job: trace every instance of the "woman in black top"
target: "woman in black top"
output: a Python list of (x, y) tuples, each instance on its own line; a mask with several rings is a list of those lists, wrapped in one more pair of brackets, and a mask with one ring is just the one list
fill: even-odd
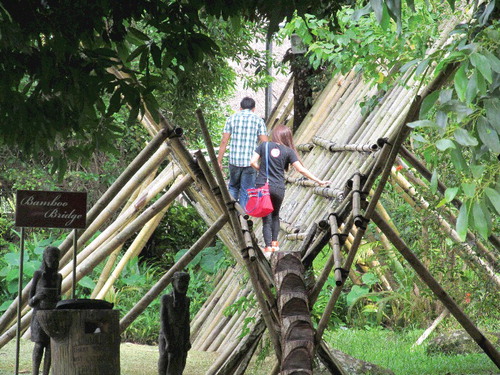
[[(255, 151), (251, 160), (250, 165), (258, 171), (256, 182), (256, 187), (262, 187), (268, 180), (272, 204), (274, 209), (271, 214), (263, 218), (263, 234), (266, 252), (279, 250), (278, 239), (280, 224), (279, 217), (280, 209), (285, 193), (285, 170), (286, 172), (291, 164), (296, 171), (323, 186), (330, 184), (330, 181), (323, 181), (318, 179), (303, 166), (299, 158), (293, 142), (293, 137), (290, 129), (284, 125), (277, 125), (272, 131), (272, 142), (264, 142), (259, 145)], [(266, 176), (266, 145), (268, 145), (268, 158), (269, 162), (268, 171), (268, 176)]]

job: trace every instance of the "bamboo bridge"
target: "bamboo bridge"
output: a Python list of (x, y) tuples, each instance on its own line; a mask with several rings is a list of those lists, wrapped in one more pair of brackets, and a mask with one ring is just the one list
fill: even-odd
[[(275, 374), (312, 374), (313, 359), (317, 356), (333, 374), (346, 374), (322, 338), (347, 276), (355, 277), (351, 270), (369, 221), (373, 222), (381, 234), (382, 242), (390, 252), (395, 248), (496, 365), (500, 367), (500, 354), (402, 240), (379, 200), (389, 182), (417, 209), (428, 208), (428, 204), (418, 192), (420, 176), (429, 181), (430, 173), (403, 144), (412, 129), (406, 125), (416, 120), (423, 100), (444, 85), (454, 73), (455, 66), (451, 64), (424, 84), (414, 78), (411, 68), (404, 78), (406, 85), (395, 85), (386, 92), (378, 92), (354, 72), (334, 77), (316, 99), (314, 105), (294, 136), (304, 164), (319, 178), (334, 181), (333, 187), (321, 188), (292, 172), (288, 175), (286, 198), (282, 207), (280, 250), (268, 259), (264, 256), (259, 236), (261, 223), (248, 217), (229, 194), (222, 173), (217, 166), (216, 156), (201, 109), (195, 113), (203, 133), (209, 158), (202, 151), (190, 152), (183, 143), (181, 131), (163, 117), (158, 124), (148, 112), (140, 120), (152, 136), (152, 140), (88, 213), (88, 227), (78, 238), (77, 281), (109, 257), (92, 298), (104, 298), (128, 260), (138, 254), (173, 202), (182, 193), (186, 194), (210, 228), (191, 247), (121, 319), (120, 330), (124, 331), (166, 288), (175, 272), (180, 271), (217, 236), (226, 244), (237, 264), (218, 277), (216, 289), (191, 323), (193, 349), (218, 352), (219, 356), (206, 375), (243, 374), (264, 333), (270, 338), (276, 357)], [(470, 232), (467, 237), (478, 246), (464, 244), (461, 251), (470, 264), (486, 271), (500, 290), (500, 280), (495, 272), (497, 258)], [(292, 85), (289, 81), (268, 121), (268, 129), (289, 119), (293, 112)], [(336, 284), (316, 328), (312, 325), (310, 312), (327, 280), (333, 272)], [(15, 336), (17, 301), (0, 318), (0, 348)], [(64, 255), (61, 261), (64, 293), (71, 289), (71, 236), (59, 246)], [(328, 243), (332, 250), (324, 267), (316, 279), (306, 275), (317, 255)], [(257, 303), (241, 312), (225, 316), (224, 308), (245, 297)], [(453, 241), (460, 241), (448, 219), (436, 213), (436, 220)], [(444, 25), (442, 37), (432, 48), (440, 48), (458, 21), (454, 18)], [(378, 98), (377, 104), (365, 114), (358, 104), (372, 95)], [(124, 243), (135, 235), (135, 239), (115, 268), (114, 262)], [(22, 329), (28, 328), (32, 311), (23, 304)], [(394, 164), (405, 165), (412, 173), (395, 170)], [(249, 333), (241, 339), (242, 327), (248, 325)], [(167, 159), (171, 162), (158, 173), (159, 166)], [(498, 240), (492, 236), (490, 245), (499, 248)], [(23, 302), (27, 300), (29, 285), (23, 291)], [(118, 214), (117, 219), (106, 227), (105, 223)], [(124, 72), (112, 70), (117, 76), (124, 77)], [(439, 191), (444, 192), (445, 186), (440, 182)], [(90, 241), (99, 229), (100, 234)]]

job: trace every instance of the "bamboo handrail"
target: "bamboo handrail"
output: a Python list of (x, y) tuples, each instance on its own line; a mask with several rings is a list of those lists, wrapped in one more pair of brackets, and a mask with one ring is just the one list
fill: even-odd
[[(309, 300), (310, 306), (313, 306), (316, 302), (321, 290), (326, 282), (331, 271), (335, 264), (335, 257), (333, 252), (332, 252), (324, 266), (322, 271), (320, 275), (317, 279), (315, 284), (311, 290), (309, 296)], [(341, 239), (345, 238), (351, 230), (353, 223), (353, 218), (351, 213), (346, 220), (341, 235)], [(354, 259), (354, 255), (352, 255), (353, 249), (351, 248), (348, 256), (344, 263), (343, 267), (338, 267), (349, 271)], [(332, 302), (331, 311), (326, 309), (322, 317), (323, 321), (326, 321), (332, 313), (335, 302)], [(330, 223), (328, 223), (328, 229), (330, 229), (326, 232), (328, 235), (328, 240), (330, 240), (331, 230)], [(338, 293), (340, 296), (341, 287), (342, 283), (334, 289), (336, 290), (339, 289)], [(320, 328), (319, 323), (317, 330)]]
[(305, 239), (307, 234), (308, 233), (288, 233), (290, 234), (286, 234), (285, 239), (289, 241), (301, 241)]
[(304, 144), (300, 144), (296, 146), (296, 149), (299, 151), (305, 152), (309, 152), (313, 150), (315, 146), (314, 144), (310, 143), (306, 143)]
[(378, 143), (362, 144), (346, 144), (340, 145), (335, 142), (330, 141), (320, 137), (316, 136), (312, 138), (313, 144), (318, 145), (331, 152), (340, 152), (344, 151), (353, 152), (374, 152), (378, 151), (380, 147)]

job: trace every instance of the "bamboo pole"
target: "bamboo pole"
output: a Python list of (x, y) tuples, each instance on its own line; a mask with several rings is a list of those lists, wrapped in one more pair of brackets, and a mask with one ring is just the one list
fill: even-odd
[(170, 207), (170, 203), (150, 220), (146, 224), (141, 230), (131, 245), (107, 279), (102, 287), (98, 292), (94, 298), (103, 299), (111, 288), (112, 288), (114, 283), (119, 277), (126, 265), (132, 259), (138, 256), (158, 226)]
[[(134, 159), (113, 183), (89, 211), (87, 214), (87, 224), (92, 223), (100, 213), (129, 182), (147, 161), (153, 158), (153, 156), (162, 145), (166, 155), (169, 151), (167, 146), (163, 143), (168, 136), (168, 132), (162, 128), (138, 155)], [(71, 246), (72, 240), (69, 235), (58, 248), (61, 250), (61, 255), (64, 255)]]
[(247, 352), (254, 341), (259, 341), (266, 327), (264, 320), (261, 318), (256, 322), (249, 335), (239, 342), (235, 340), (228, 348), (225, 352), (221, 353), (215, 362), (210, 367), (206, 373), (206, 375), (224, 375), (222, 374), (232, 375), (235, 368), (241, 361), (241, 354)]
[[(257, 307), (248, 310), (245, 314), (241, 314), (237, 321), (231, 330), (228, 334), (228, 338), (226, 342), (236, 341), (240, 341), (243, 334), (243, 330), (244, 324), (246, 320), (256, 320), (258, 315), (259, 316), (261, 315)], [(219, 346), (218, 350), (226, 345), (222, 342)], [(247, 321), (248, 325), (251, 325), (249, 321)]]
[[(149, 190), (135, 200), (133, 204), (123, 213), (95, 239), (91, 243), (91, 248), (95, 249), (133, 217), (157, 194), (168, 184), (176, 173), (167, 168), (157, 177), (151, 185)], [(83, 240), (89, 239), (91, 234), (94, 234), (118, 209), (121, 204), (128, 198), (129, 192), (122, 190), (98, 217), (86, 230), (79, 238), (78, 247), (81, 248), (84, 246)], [(137, 186), (163, 161), (166, 156), (163, 152), (158, 152), (151, 161), (146, 168), (142, 169), (134, 177), (134, 183), (130, 183), (129, 187)], [(70, 260), (70, 253), (66, 253), (61, 259), (60, 264), (63, 265), (68, 264)], [(92, 250), (86, 252), (83, 248), (77, 257), (81, 259), (87, 256)]]
[(284, 104), (286, 97), (286, 96), (290, 94), (289, 92), (292, 87), (293, 87), (292, 82), (293, 84), (293, 78), (290, 78), (287, 82), (280, 96), (267, 121), (267, 125), (269, 130), (274, 126), (277, 121), (278, 109), (282, 107)]
[(412, 346), (412, 348), (413, 348), (422, 344), (425, 340), (435, 329), (444, 318), (449, 315), (449, 312), (445, 307), (442, 312), (423, 333)]
[(220, 299), (222, 293), (226, 288), (228, 283), (232, 281), (233, 269), (229, 267), (219, 282), (215, 284), (216, 286), (214, 290), (210, 295), (191, 322), (191, 335), (192, 345), (193, 349), (197, 348), (197, 343), (198, 333), (205, 322), (206, 319)]
[[(105, 284), (109, 278), (118, 257), (123, 247), (124, 246), (119, 246), (116, 250), (111, 253), (101, 273), (94, 289), (92, 293), (90, 298), (94, 299), (98, 294)], [(141, 185), (138, 189), (136, 189), (127, 202), (121, 212), (120, 215), (124, 213), (129, 206), (133, 203), (137, 197), (145, 188), (148, 185), (153, 181), (157, 171), (156, 169)]]
[[(113, 241), (112, 235), (113, 236), (119, 235), (123, 229), (122, 228), (133, 220), (146, 205), (154, 197), (169, 184), (174, 180), (174, 174), (169, 169), (165, 169), (158, 176), (150, 186), (150, 188), (134, 201), (134, 203), (96, 238), (78, 254), (77, 263), (80, 264), (86, 259), (93, 256), (99, 247), (106, 247), (105, 241)], [(187, 186), (191, 184), (192, 180), (191, 176), (185, 176), (175, 187), (174, 192), (178, 192), (178, 195)], [(59, 271), (64, 277), (69, 274), (71, 266), (69, 263)]]
[[(322, 271), (311, 291), (309, 295), (309, 302), (312, 307), (315, 304), (320, 292), (327, 280), (332, 269), (338, 261), (335, 257), (334, 252), (332, 252), (324, 266)], [(345, 238), (350, 231), (353, 224), (353, 219), (351, 214), (346, 220), (346, 221), (340, 236), (342, 239)], [(345, 270), (349, 270), (351, 268), (347, 260), (342, 268)], [(331, 239), (332, 230), (329, 222), (328, 226), (330, 230), (324, 233), (328, 233), (328, 239)], [(340, 286), (344, 283), (341, 282), (338, 286)], [(340, 267), (338, 267), (340, 272)], [(338, 232), (338, 226), (337, 229)], [(340, 240), (339, 243), (340, 246)], [(342, 276), (341, 279), (342, 282)]]
[(235, 301), (242, 295), (242, 290), (238, 288), (232, 288), (229, 297), (224, 299), (217, 307), (218, 310), (216, 315), (213, 319), (211, 323), (207, 328), (200, 346), (200, 351), (206, 351), (215, 338), (218, 333), (216, 327), (221, 327), (221, 318), (223, 326), (229, 319), (225, 314), (225, 310)]
[[(136, 232), (141, 228), (152, 218), (165, 207), (171, 203), (186, 187), (192, 183), (192, 178), (189, 176), (185, 176), (181, 181), (170, 188), (168, 192), (167, 192), (143, 212), (140, 216), (135, 219), (125, 228), (119, 233), (114, 236), (110, 241), (87, 257), (78, 267), (76, 276), (77, 281), (93, 270), (93, 268), (109, 255), (117, 247), (121, 245)], [(72, 280), (68, 277), (64, 277), (62, 284), (62, 291), (63, 293), (69, 289)]]
[(332, 251), (334, 262), (334, 275), (337, 287), (338, 286), (342, 285), (343, 281), (341, 270), (341, 242), (339, 239), (339, 231), (338, 224), (336, 216), (332, 214), (329, 217), (329, 221), (331, 229), (331, 244), (333, 251)]
[(262, 318), (259, 318), (250, 332), (234, 349), (231, 356), (221, 363), (217, 363), (218, 367), (212, 366), (206, 374), (223, 375), (233, 375), (238, 373), (237, 370), (242, 362), (248, 364), (248, 360), (246, 361), (241, 358), (248, 354), (253, 354), (257, 344), (261, 339), (266, 327)]
[[(244, 317), (248, 315), (248, 311), (244, 311), (241, 313), (235, 313), (231, 315), (229, 320), (222, 331), (214, 339), (206, 351), (214, 352), (212, 351), (217, 351), (220, 346), (224, 340), (228, 337), (236, 323), (240, 321), (240, 318)], [(244, 292), (240, 298), (247, 297), (250, 291), (247, 287)]]
[(468, 333), (484, 351), (496, 365), (500, 369), (500, 354), (486, 336), (478, 329), (464, 312), (460, 308), (457, 304), (446, 292), (415, 255), (411, 251), (405, 243), (385, 221), (375, 211), (372, 217), (374, 222), (389, 239), (420, 277), (428, 286), (436, 296), (457, 320)]
[[(0, 347), (1, 348), (8, 343), (8, 342), (16, 337), (17, 329), (17, 323), (13, 325), (8, 329), (0, 336)], [(29, 310), (21, 319), (20, 330), (23, 331), (30, 325), (32, 313), (32, 310)]]
[(120, 321), (120, 332), (123, 332), (144, 310), (169, 284), (175, 272), (181, 271), (190, 261), (210, 243), (219, 231), (227, 222), (227, 215), (221, 215), (217, 220), (190, 248), (166, 273), (140, 300)]

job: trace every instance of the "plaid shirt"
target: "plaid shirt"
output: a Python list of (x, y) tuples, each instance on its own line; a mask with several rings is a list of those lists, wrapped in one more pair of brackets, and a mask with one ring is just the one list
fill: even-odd
[(258, 143), (258, 136), (263, 135), (267, 135), (267, 130), (264, 121), (250, 110), (248, 109), (244, 109), (235, 114), (234, 114), (227, 119), (223, 132), (231, 134), (230, 139), (230, 147), (229, 164), (240, 167), (246, 167), (250, 165), (250, 161), (254, 151)]

